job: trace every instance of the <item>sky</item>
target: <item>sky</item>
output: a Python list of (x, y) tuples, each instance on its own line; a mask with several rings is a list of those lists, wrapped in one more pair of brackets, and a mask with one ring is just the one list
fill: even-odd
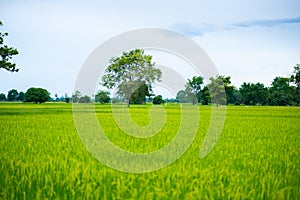
[[(178, 32), (191, 39), (202, 47), (215, 64), (219, 74), (231, 76), (232, 84), (238, 88), (243, 82), (262, 82), (268, 87), (276, 76), (290, 76), (295, 65), (300, 62), (300, 1), (296, 0), (257, 0), (247, 1), (239, 0), (219, 1), (213, 0), (209, 1), (193, 0), (177, 1), (161, 0), (145, 1), (130, 0), (124, 1), (61, 1), (57, 0), (47, 1), (16, 0), (10, 1), (0, 0), (0, 19), (4, 25), (0, 30), (9, 34), (5, 39), (5, 43), (18, 49), (19, 54), (12, 59), (20, 69), (16, 74), (0, 69), (0, 93), (5, 93), (12, 88), (24, 92), (31, 87), (39, 87), (46, 88), (53, 98), (55, 94), (62, 96), (66, 93), (70, 96), (74, 90), (76, 78), (82, 65), (93, 50), (114, 36), (129, 31), (142, 28), (155, 28), (166, 29)], [(179, 68), (186, 64), (173, 56), (157, 52), (152, 52), (154, 61), (159, 64), (172, 65)], [(167, 92), (157, 89), (166, 96), (171, 97)], [(190, 74), (185, 78), (190, 78)]]

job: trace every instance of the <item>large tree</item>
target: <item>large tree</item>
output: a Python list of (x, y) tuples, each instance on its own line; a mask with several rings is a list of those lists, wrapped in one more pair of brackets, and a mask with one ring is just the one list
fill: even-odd
[[(20, 69), (17, 69), (16, 64), (11, 62), (11, 60), (13, 56), (18, 54), (18, 52), (16, 48), (10, 47), (5, 44), (4, 43), (4, 38), (9, 34), (5, 32), (4, 33), (0, 32), (0, 68), (4, 69), (11, 72), (16, 72)], [(4, 25), (3, 24), (0, 20), (0, 27)]]
[(102, 84), (107, 88), (111, 89), (116, 87), (119, 95), (123, 97), (127, 102), (127, 106), (130, 106), (131, 97), (134, 93), (137, 90), (145, 84), (148, 86), (148, 89), (151, 89), (152, 84), (156, 81), (160, 81), (161, 77), (161, 73), (160, 69), (153, 67), (156, 65), (152, 61), (152, 55), (144, 55), (144, 50), (140, 49), (136, 49), (128, 52), (123, 52), (122, 56), (112, 58), (110, 61), (110, 65), (106, 68), (105, 72), (102, 78)]
[(41, 88), (37, 88), (31, 87), (33, 88), (30, 88), (26, 91), (25, 96), (25, 102), (44, 103), (43, 102), (49, 101), (51, 99), (50, 97), (50, 93), (45, 89)]

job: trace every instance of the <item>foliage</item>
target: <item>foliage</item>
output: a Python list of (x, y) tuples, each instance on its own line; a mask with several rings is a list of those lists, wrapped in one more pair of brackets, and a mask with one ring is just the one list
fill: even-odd
[(226, 99), (226, 95), (225, 91), (226, 85), (230, 84), (229, 83), (230, 77), (217, 76), (216, 78), (212, 77), (208, 80), (210, 80), (210, 82), (208, 85), (211, 101), (213, 103), (224, 105), (227, 103)]
[(91, 101), (91, 97), (87, 95), (83, 95), (85, 96), (81, 96), (79, 100), (79, 103), (90, 103)]
[(152, 62), (152, 56), (144, 54), (144, 50), (140, 49), (136, 49), (129, 52), (123, 52), (122, 56), (112, 58), (110, 61), (110, 65), (106, 68), (104, 76), (102, 78), (102, 84), (106, 87), (110, 89), (116, 87), (117, 87), (119, 95), (123, 97), (127, 102), (129, 108), (131, 97), (135, 91), (139, 88), (144, 84), (148, 85), (148, 89), (151, 89), (151, 85), (156, 81), (160, 81), (161, 75), (161, 71), (153, 66), (156, 64)]
[(184, 90), (182, 90), (178, 92), (176, 96), (176, 98), (179, 103), (186, 103), (190, 102), (190, 100), (187, 94)]
[[(11, 62), (12, 57), (18, 54), (18, 52), (16, 48), (10, 47), (4, 44), (4, 37), (5, 37), (9, 34), (4, 32), (5, 33), (0, 32), (0, 57), (1, 55), (0, 62), (0, 70), (1, 68), (11, 72), (17, 72), (19, 69), (16, 68), (16, 64)], [(4, 25), (3, 24), (0, 20), (0, 27)]]
[(7, 101), (17, 101), (18, 99), (18, 94), (19, 94), (17, 90), (15, 89), (11, 89), (13, 90), (9, 90), (7, 96)]
[(188, 79), (188, 81), (186, 85), (185, 86), (185, 91), (187, 96), (193, 104), (196, 104), (200, 102), (201, 100), (201, 87), (203, 83), (204, 78), (200, 76), (193, 76), (192, 79)]
[(162, 97), (162, 95), (158, 95), (154, 97), (153, 100), (153, 104), (157, 104), (155, 105), (161, 104), (165, 102)]
[(257, 84), (250, 83), (246, 83), (244, 82), (241, 86), (239, 92), (240, 90), (241, 98), (241, 102), (246, 105), (266, 105), (268, 102), (268, 88), (267, 88), (261, 83), (255, 83)]
[(17, 97), (17, 100), (20, 101), (24, 101), (25, 99), (25, 93), (21, 91), (21, 93), (20, 91)]
[(109, 103), (110, 99), (111, 100), (109, 96), (111, 94), (107, 91), (100, 90), (95, 96), (95, 102), (105, 103)]
[[(299, 134), (300, 127), (299, 120), (300, 116), (299, 107), (257, 107), (227, 106), (227, 116), (222, 134), (213, 150), (203, 159), (198, 158), (199, 149), (207, 132), (210, 123), (212, 110), (210, 106), (199, 106), (201, 118), (197, 135), (190, 148), (174, 163), (158, 171), (141, 174), (124, 173), (110, 168), (95, 159), (82, 144), (75, 127), (72, 115), (72, 105), (63, 103), (33, 104), (4, 103), (0, 105), (0, 128), (1, 132), (0, 149), (1, 160), (0, 165), (0, 199), (7, 199), (299, 199)], [(128, 135), (118, 128), (111, 111), (111, 105), (95, 105), (96, 115), (103, 130), (109, 139), (119, 147), (132, 152), (151, 152), (164, 147), (174, 138), (181, 122), (180, 106), (175, 104), (165, 106), (167, 118), (164, 128), (155, 136), (148, 138), (135, 138)], [(132, 119), (138, 124), (150, 123), (148, 110), (150, 106), (134, 106), (130, 107)], [(122, 105), (116, 109), (123, 109)]]
[(298, 104), (300, 107), (300, 64), (296, 64), (294, 67), (294, 69), (293, 73), (294, 73), (291, 77), (292, 83), (293, 81), (296, 85), (298, 93), (297, 96), (298, 94)]
[(6, 97), (4, 93), (0, 93), (0, 101), (5, 101), (6, 99)]
[(269, 104), (272, 105), (280, 105), (278, 106), (287, 105), (294, 105), (296, 101), (296, 95), (295, 97), (296, 92), (296, 88), (292, 86), (290, 86), (290, 78), (278, 77), (276, 77), (273, 81), (269, 90), (270, 94), (269, 97)]
[(145, 82), (142, 82), (138, 84), (138, 88), (134, 91), (130, 98), (130, 103), (133, 104), (145, 104), (146, 97), (149, 97), (153, 95), (150, 93), (151, 89)]
[(77, 90), (78, 91), (74, 91), (76, 92), (72, 95), (72, 99), (73, 103), (78, 103), (81, 97), (81, 92)]
[(25, 94), (25, 102), (26, 102), (43, 103), (50, 100), (50, 94), (46, 89), (40, 88), (36, 88), (32, 87), (28, 89)]

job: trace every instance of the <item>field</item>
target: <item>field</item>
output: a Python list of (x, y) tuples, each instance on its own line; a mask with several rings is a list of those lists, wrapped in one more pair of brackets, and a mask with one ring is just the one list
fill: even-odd
[[(260, 107), (228, 106), (226, 112), (226, 118), (222, 134), (213, 150), (203, 160), (198, 157), (199, 151), (210, 122), (211, 106), (199, 106), (200, 114), (200, 120), (197, 135), (190, 148), (177, 160), (173, 164), (156, 171), (145, 173), (127, 173), (112, 169), (101, 163), (90, 154), (82, 143), (74, 124), (71, 104), (48, 103), (44, 104), (0, 103), (0, 199), (170, 199), (299, 199), (300, 163), (299, 155), (300, 135), (300, 107)], [(168, 144), (175, 135), (180, 122), (180, 105), (167, 105), (165, 108), (167, 116), (165, 126), (158, 134), (148, 139), (136, 138), (124, 134), (114, 122), (110, 105), (96, 105), (96, 112), (97, 119), (107, 137), (115, 144), (124, 149), (134, 152), (151, 152), (159, 149)], [(135, 122), (143, 126), (150, 122), (148, 111), (150, 106), (131, 106), (130, 115)]]

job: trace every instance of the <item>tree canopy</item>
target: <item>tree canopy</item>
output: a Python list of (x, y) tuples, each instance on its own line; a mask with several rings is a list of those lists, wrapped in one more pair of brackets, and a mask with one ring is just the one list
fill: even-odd
[(153, 104), (159, 105), (160, 104), (164, 103), (165, 102), (162, 97), (162, 95), (158, 95), (154, 97), (153, 100)]
[(100, 90), (95, 96), (95, 102), (105, 103), (109, 103), (110, 99), (111, 100), (109, 96), (110, 93), (107, 91)]
[[(105, 72), (102, 78), (102, 84), (109, 89), (117, 88), (118, 94), (124, 98), (127, 102), (128, 108), (130, 105), (131, 97), (139, 88), (147, 86), (148, 92), (149, 93), (155, 81), (160, 81), (161, 77), (161, 73), (160, 69), (153, 67), (156, 65), (152, 61), (152, 55), (144, 55), (144, 50), (140, 49), (136, 49), (128, 52), (123, 52), (122, 56), (112, 58), (110, 61), (110, 65), (106, 68)], [(147, 95), (147, 93), (144, 89), (145, 95)]]
[[(4, 69), (11, 72), (16, 72), (20, 69), (17, 69), (16, 64), (11, 62), (11, 60), (13, 56), (18, 54), (18, 53), (17, 49), (13, 47), (9, 47), (8, 45), (4, 44), (4, 39), (7, 35), (8, 37), (8, 33), (4, 32), (5, 33), (0, 32), (0, 68)], [(0, 27), (4, 25), (3, 24), (0, 20)]]
[(32, 87), (27, 90), (25, 94), (25, 102), (26, 102), (43, 103), (50, 100), (50, 94), (46, 89), (40, 88), (36, 88)]

